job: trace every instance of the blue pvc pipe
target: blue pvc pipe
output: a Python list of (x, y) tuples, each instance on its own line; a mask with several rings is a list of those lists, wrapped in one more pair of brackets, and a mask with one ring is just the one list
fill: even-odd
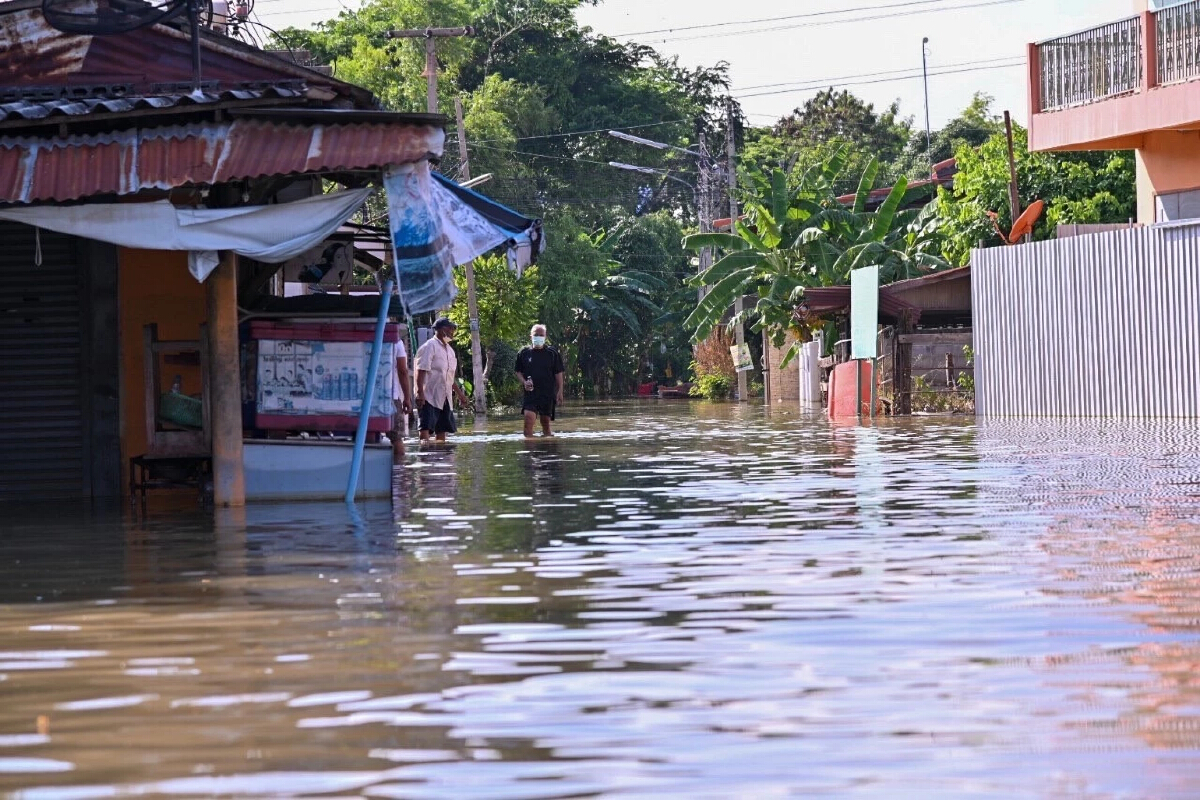
[(380, 301), (373, 348), (368, 369), (354, 446), (348, 484), (345, 499), (346, 503), (354, 503), (357, 485), (360, 476), (369, 424), (369, 420), (381, 359), (393, 284), (392, 279), (386, 279), (380, 293)]

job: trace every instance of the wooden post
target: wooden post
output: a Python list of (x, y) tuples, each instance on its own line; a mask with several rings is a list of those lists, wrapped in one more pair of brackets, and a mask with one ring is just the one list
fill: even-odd
[[(734, 234), (739, 215), (736, 194), (737, 181), (735, 129), (733, 115), (733, 100), (730, 99), (727, 106), (727, 150), (729, 177), (729, 197), (731, 234)], [(737, 375), (738, 385), (738, 402), (746, 402), (748, 398), (748, 371), (739, 371)], [(735, 326), (735, 341), (740, 350), (745, 343), (744, 326), (740, 319)], [(740, 293), (735, 302), (735, 315), (740, 316), (744, 310), (744, 298)]]
[(763, 385), (764, 387), (764, 405), (771, 406), (772, 386), (771, 344), (766, 330), (764, 329), (761, 336), (763, 349), (764, 375)]
[(237, 277), (238, 256), (230, 251), (222, 251), (220, 263), (205, 282), (207, 299), (207, 330), (209, 338), (211, 396), (209, 400), (212, 423), (212, 458), (214, 485), (214, 501), (218, 506), (237, 507), (245, 505), (245, 489), (243, 457), (240, 357), (238, 332)]
[[(486, 387), (481, 342), (475, 273), (472, 262), (466, 262), (465, 267), (473, 373), (473, 395), (475, 414), (485, 415), (487, 410)], [(469, 160), (464, 121), (462, 98), (455, 98), (455, 106), (462, 179), (470, 181)]]
[(948, 389), (955, 389), (954, 360), (953, 355), (948, 352), (945, 356), (945, 378)]
[(1020, 214), (1020, 206), (1017, 175), (1015, 159), (1012, 126), (1010, 113), (1006, 110), (1004, 114), (1007, 142), (1007, 151), (1010, 177), (1009, 192), (1009, 198), (1011, 221), (1010, 225), (1014, 226)]
[(895, 401), (895, 414), (900, 415), (912, 415), (912, 344), (905, 342), (901, 334), (910, 332), (914, 326), (906, 313), (897, 324), (895, 342), (895, 360), (893, 376)]

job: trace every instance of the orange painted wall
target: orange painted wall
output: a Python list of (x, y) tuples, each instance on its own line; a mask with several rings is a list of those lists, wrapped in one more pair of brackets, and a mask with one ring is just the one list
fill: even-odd
[(1137, 154), (1138, 202), (1138, 221), (1147, 224), (1155, 222), (1155, 199), (1158, 194), (1200, 189), (1200, 131), (1162, 131), (1146, 134)]
[[(197, 340), (206, 317), (206, 289), (188, 272), (186, 252), (135, 250), (122, 248), (119, 252), (119, 298), (121, 385), (121, 430), (123, 462), (146, 451), (146, 417), (144, 383), (143, 325), (157, 323), (161, 340)], [(176, 373), (182, 376), (183, 391), (189, 395), (201, 392), (201, 371), (195, 367), (170, 366), (161, 368), (162, 391), (168, 390)]]

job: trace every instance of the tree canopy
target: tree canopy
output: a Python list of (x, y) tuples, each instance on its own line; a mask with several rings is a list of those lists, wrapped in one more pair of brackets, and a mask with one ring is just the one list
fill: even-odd
[[(850, 269), (871, 263), (883, 265), (885, 277), (901, 278), (967, 262), (972, 247), (1000, 245), (987, 212), (997, 212), (1000, 226), (1010, 225), (1006, 144), (1002, 124), (984, 93), (927, 140), (895, 102), (881, 110), (838, 86), (821, 91), (772, 125), (750, 127), (731, 95), (728, 64), (685, 65), (644, 45), (617, 41), (577, 24), (575, 10), (600, 0), (371, 0), (309, 30), (287, 29), (278, 33), (276, 45), (309, 51), (339, 78), (370, 88), (388, 110), (425, 111), (425, 53), (421, 39), (387, 39), (387, 30), (471, 25), (476, 36), (438, 40), (439, 105), (446, 110), (462, 99), (471, 175), (491, 174), (482, 192), (546, 224), (547, 247), (535, 269), (518, 278), (498, 256), (477, 261), (482, 333), (493, 396), (503, 401), (511, 386), (507, 362), (533, 322), (543, 322), (567, 361), (568, 391), (577, 394), (629, 392), (641, 381), (686, 378), (694, 338), (729, 320), (728, 305), (742, 291), (759, 299), (736, 323), (764, 331), (777, 340), (797, 324), (793, 314), (805, 287), (847, 282)], [(1049, 206), (1034, 236), (1050, 237), (1058, 223), (1124, 221), (1135, 213), (1133, 161), (1129, 153), (1029, 154), (1023, 129), (1014, 132), (1022, 206), (1043, 198)], [(693, 151), (703, 138), (710, 153), (724, 156), (727, 110), (732, 110), (738, 157), (738, 197), (747, 216), (732, 234), (698, 236), (700, 160), (675, 150), (650, 148), (607, 135), (612, 128)], [(928, 177), (930, 165), (955, 156), (958, 179), (923, 210), (907, 182)], [(711, 207), (722, 217), (729, 197), (722, 164), (719, 178), (709, 184)], [(703, 244), (720, 248), (723, 258), (697, 279), (696, 249)], [(455, 133), (437, 169), (451, 177), (462, 176)], [(613, 168), (610, 161), (646, 167), (650, 173)], [(465, 300), (452, 310), (467, 331)], [(697, 307), (697, 283), (714, 289)]]

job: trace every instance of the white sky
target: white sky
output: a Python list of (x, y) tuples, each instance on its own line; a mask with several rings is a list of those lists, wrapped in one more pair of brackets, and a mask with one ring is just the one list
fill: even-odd
[[(651, 45), (664, 54), (677, 55), (687, 67), (729, 61), (735, 91), (754, 124), (765, 125), (794, 109), (818, 90), (796, 86), (847, 88), (881, 108), (899, 98), (903, 114), (923, 126), (924, 104), (921, 76), (921, 37), (929, 36), (930, 112), (934, 128), (960, 113), (976, 90), (995, 96), (994, 111), (1012, 110), (1015, 120), (1026, 122), (1025, 44), (1129, 16), (1133, 0), (802, 0), (757, 0), (751, 4), (722, 0), (603, 0), (599, 7), (580, 10), (579, 21), (604, 34)], [(302, 26), (337, 15), (340, 0), (256, 0), (255, 12), (264, 23), (273, 27)], [(731, 9), (750, 20), (809, 14), (805, 18), (627, 37), (627, 33), (732, 21)], [(878, 17), (831, 25), (828, 21), (857, 17)], [(897, 79), (896, 70), (909, 70), (914, 79)]]

